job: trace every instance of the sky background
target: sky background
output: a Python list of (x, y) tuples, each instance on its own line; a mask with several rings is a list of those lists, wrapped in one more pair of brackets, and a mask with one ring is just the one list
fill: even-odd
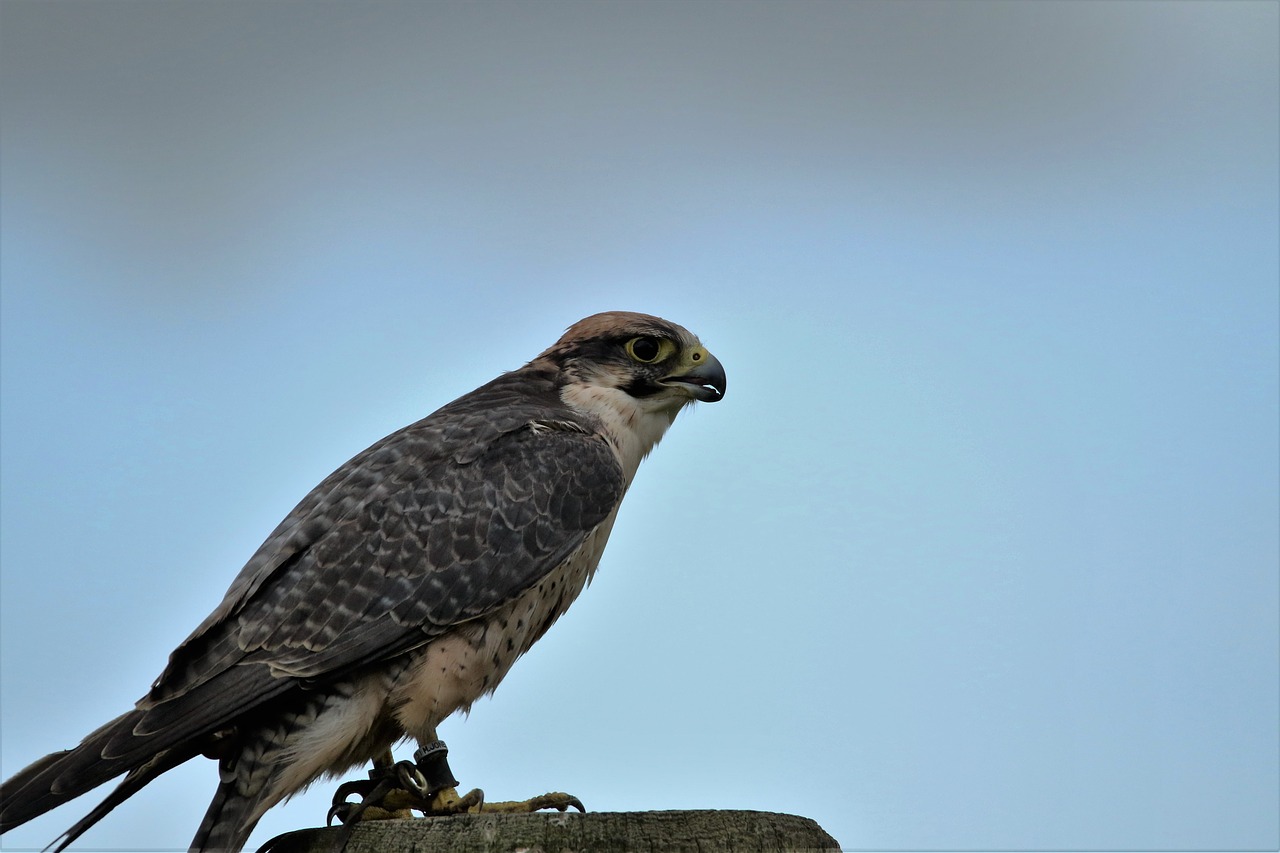
[[(0, 6), (1, 485), (0, 767), (5, 777), (131, 707), (277, 521), (322, 477), (371, 442), (537, 354), (579, 317), (610, 308), (654, 312), (691, 328), (728, 369), (728, 398), (686, 413), (638, 474), (594, 585), (490, 698), (442, 728), (457, 776), (497, 800), (567, 789), (596, 810), (743, 808), (806, 814), (851, 849), (1275, 849), (1280, 843), (1280, 396), (1279, 3), (1012, 3), (738, 2), (340, 3), (4, 2)], [(217, 784), (213, 763), (200, 760), (164, 776), (81, 839), (80, 849), (176, 849), (188, 843)], [(334, 785), (324, 784), (265, 817), (251, 843), (323, 820)], [(5, 849), (42, 848), (107, 792), (105, 788), (5, 836)]]

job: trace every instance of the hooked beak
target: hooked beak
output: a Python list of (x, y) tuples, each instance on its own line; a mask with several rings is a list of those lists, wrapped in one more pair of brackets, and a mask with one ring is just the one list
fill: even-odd
[(663, 385), (681, 387), (695, 399), (702, 402), (716, 402), (724, 398), (727, 382), (724, 369), (718, 359), (706, 350), (699, 347), (688, 355), (681, 366), (681, 370), (660, 380)]

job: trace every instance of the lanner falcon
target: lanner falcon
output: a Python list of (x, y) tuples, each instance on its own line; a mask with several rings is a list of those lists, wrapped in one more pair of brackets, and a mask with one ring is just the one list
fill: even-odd
[[(687, 403), (720, 401), (727, 385), (723, 367), (688, 330), (657, 317), (611, 311), (580, 320), (540, 356), (377, 442), (325, 478), (276, 528), (235, 578), (222, 602), (172, 654), (166, 668), (135, 708), (88, 735), (79, 746), (41, 758), (0, 785), (0, 831), (11, 829), (123, 773), (125, 778), (105, 800), (59, 839), (59, 851), (158, 775), (202, 753), (219, 761), (220, 784), (190, 849), (239, 851), (266, 810), (323, 776), (336, 776), (373, 761), (369, 781), (343, 785), (333, 811), (345, 820), (411, 807), (428, 813), (582, 807), (575, 797), (553, 793), (518, 803), (485, 803), (479, 791), (458, 795), (435, 730), (445, 718), (494, 690), (511, 667), (574, 601), (595, 572), (619, 506), (640, 462)], [(419, 742), (414, 762), (392, 763), (390, 747), (406, 736)], [(364, 795), (358, 804), (344, 802), (352, 792)]]

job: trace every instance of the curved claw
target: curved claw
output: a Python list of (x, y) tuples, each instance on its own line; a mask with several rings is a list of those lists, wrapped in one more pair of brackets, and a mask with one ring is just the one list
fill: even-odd
[[(353, 780), (340, 784), (333, 795), (330, 808), (326, 817), (326, 826), (331, 826), (336, 817), (341, 823), (347, 823), (353, 813), (363, 802), (367, 801), (380, 784), (371, 778), (367, 780)], [(347, 799), (353, 795), (357, 795), (361, 798), (360, 802), (353, 803)]]
[[(344, 823), (344, 832), (350, 832), (355, 822), (364, 819), (410, 816), (413, 810), (431, 816), (485, 813), (529, 813), (551, 808), (563, 813), (572, 808), (586, 813), (585, 805), (576, 797), (562, 792), (552, 792), (521, 801), (486, 803), (482, 790), (474, 789), (464, 795), (459, 794), (447, 761), (447, 748), (443, 742), (434, 741), (419, 748), (413, 761), (393, 762), (390, 752), (376, 760), (368, 779), (345, 782), (336, 789), (326, 821), (331, 826), (335, 818)], [(361, 797), (357, 803), (348, 800), (353, 794)]]
[(585, 805), (575, 796), (560, 792), (551, 792), (546, 794), (532, 798), (528, 801), (531, 811), (553, 808), (560, 812), (565, 812), (571, 807), (582, 813), (586, 812)]
[(428, 816), (443, 816), (472, 813), (478, 813), (485, 810), (484, 792), (480, 789), (473, 789), (464, 795), (459, 795), (453, 787), (433, 793), (427, 808), (423, 809), (424, 814)]
[(545, 809), (554, 809), (561, 812), (566, 812), (571, 807), (585, 813), (585, 807), (577, 797), (561, 792), (551, 792), (522, 801), (516, 801), (484, 803), (476, 811), (487, 813), (530, 813)]
[[(349, 824), (359, 819), (364, 812), (371, 807), (381, 807), (399, 785), (411, 798), (421, 799), (425, 794), (426, 781), (412, 762), (402, 761), (389, 767), (379, 766), (370, 769), (368, 780), (356, 780), (343, 783), (336, 789), (327, 817), (327, 825), (331, 825), (335, 817), (344, 824)], [(354, 794), (361, 796), (359, 803), (349, 802), (348, 797)]]
[(354, 794), (364, 797), (376, 787), (376, 782), (372, 780), (353, 780), (339, 784), (331, 800), (334, 806), (347, 801), (347, 798)]
[(332, 827), (336, 817), (339, 823), (344, 825), (348, 823), (354, 811), (358, 804), (349, 802), (342, 802), (333, 804), (327, 813), (325, 827)]
[(396, 780), (402, 789), (424, 799), (429, 797), (428, 782), (425, 776), (412, 761), (400, 761), (394, 767)]

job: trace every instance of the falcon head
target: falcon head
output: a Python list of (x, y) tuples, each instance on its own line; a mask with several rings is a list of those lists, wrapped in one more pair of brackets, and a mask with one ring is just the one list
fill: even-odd
[(725, 371), (717, 358), (703, 347), (697, 337), (681, 326), (651, 315), (628, 312), (607, 312), (588, 317), (572, 325), (558, 342), (539, 357), (556, 363), (567, 386), (620, 392), (630, 398), (631, 404), (646, 412), (669, 411), (671, 416), (691, 401), (716, 402), (723, 398), (726, 387)]
[(722, 365), (687, 329), (657, 317), (631, 312), (607, 312), (586, 318), (571, 326), (560, 340), (533, 362), (554, 370), (561, 401), (571, 409), (592, 419), (615, 451), (628, 483), (645, 455), (656, 445), (681, 409), (692, 401), (717, 402), (725, 396), (726, 378)]

